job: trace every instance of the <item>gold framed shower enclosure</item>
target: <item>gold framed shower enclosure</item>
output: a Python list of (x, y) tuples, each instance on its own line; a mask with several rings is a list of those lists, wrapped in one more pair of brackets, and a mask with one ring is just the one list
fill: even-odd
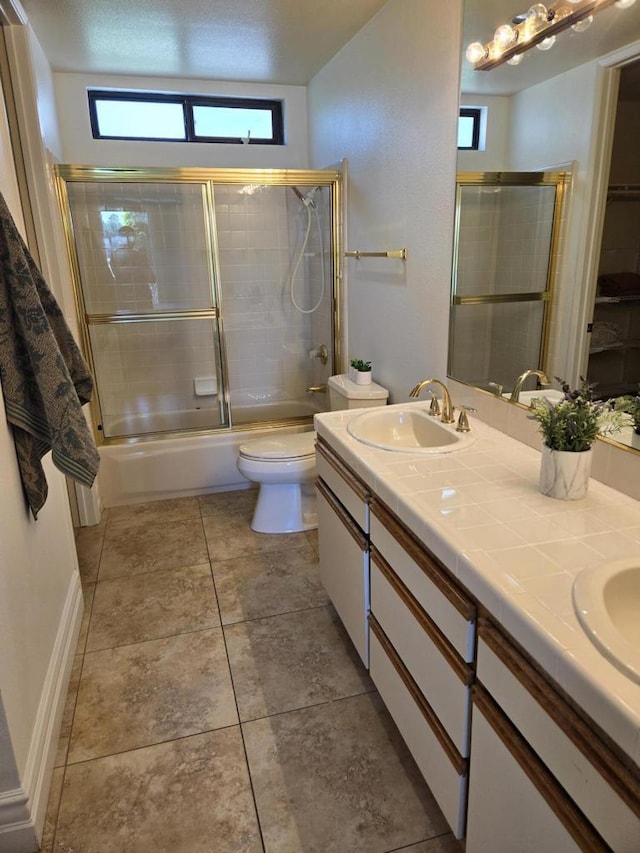
[[(56, 168), (56, 182), (70, 262), (81, 343), (97, 384), (91, 410), (97, 443), (117, 443), (215, 431), (308, 423), (314, 411), (326, 408), (326, 401), (306, 393), (306, 387), (320, 384), (340, 369), (342, 220), (342, 180), (339, 171), (323, 170), (115, 168), (65, 165)], [(314, 257), (320, 260), (322, 294), (318, 311), (292, 311), (287, 293), (298, 270), (310, 293), (319, 274), (310, 272)], [(254, 387), (240, 388), (239, 364), (254, 365)], [(328, 376), (321, 375), (320, 359), (309, 361), (320, 345), (329, 346)], [(271, 364), (283, 387), (265, 387), (264, 370)], [(300, 254), (295, 270), (284, 255), (283, 244)], [(306, 244), (311, 227), (316, 221), (320, 247)], [(150, 407), (172, 415), (151, 421)], [(149, 393), (143, 393), (144, 364), (149, 368)], [(289, 320), (299, 324), (290, 332), (276, 327)], [(180, 390), (170, 387), (171, 374), (178, 374)], [(291, 195), (274, 193), (279, 187), (295, 189)], [(279, 231), (260, 233), (266, 221)], [(190, 411), (187, 424), (173, 416)], [(117, 396), (126, 384), (129, 393), (124, 401)], [(273, 354), (279, 345), (283, 363)], [(307, 223), (304, 246), (298, 245)], [(324, 249), (323, 231), (331, 247)]]
[(537, 172), (470, 172), (457, 174), (453, 265), (451, 286), (448, 375), (468, 384), (487, 389), (509, 385), (524, 369), (535, 368), (545, 370), (549, 346), (551, 314), (566, 196), (571, 176), (563, 171)]

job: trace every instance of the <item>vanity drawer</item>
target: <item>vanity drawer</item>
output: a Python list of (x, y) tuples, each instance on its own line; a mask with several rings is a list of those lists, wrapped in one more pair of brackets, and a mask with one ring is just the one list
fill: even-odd
[(479, 635), (477, 673), (478, 679), (592, 825), (616, 853), (637, 853), (640, 849), (640, 783), (637, 772), (627, 769), (592, 727), (578, 715), (519, 651), (488, 621), (482, 620)]
[(473, 678), (473, 669), (463, 661), (441, 632), (393, 572), (382, 556), (373, 548), (370, 557), (371, 612), (386, 635), (414, 681), (433, 709), (459, 753), (463, 756), (468, 756), (470, 709), (470, 688)]
[(365, 533), (369, 533), (369, 504), (371, 495), (366, 486), (347, 465), (329, 447), (319, 439), (316, 443), (316, 459), (318, 476), (323, 480)]
[(371, 542), (392, 568), (394, 572), (426, 612), (463, 660), (468, 663), (474, 661), (476, 607), (470, 598), (457, 586), (440, 565), (429, 553), (379, 501), (373, 501), (371, 509)]
[(464, 836), (467, 789), (467, 762), (457, 752), (433, 711), (402, 664), (386, 636), (375, 619), (370, 617), (370, 674), (384, 702), (457, 839)]
[(321, 479), (317, 478), (316, 483), (317, 493), (319, 562), (321, 581), (358, 653), (367, 667), (369, 663), (369, 634), (367, 620), (369, 601), (369, 560), (368, 541), (360, 529)]

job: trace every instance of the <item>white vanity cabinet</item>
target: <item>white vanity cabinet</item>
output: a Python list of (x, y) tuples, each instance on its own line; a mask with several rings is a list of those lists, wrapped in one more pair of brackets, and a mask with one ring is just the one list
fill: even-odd
[(370, 493), (350, 468), (319, 440), (316, 447), (318, 477), (316, 481), (318, 500), (318, 536), (321, 580), (342, 622), (365, 665), (369, 667), (369, 636), (367, 619), (369, 603), (369, 511)]
[(559, 853), (578, 850), (635, 853), (640, 849), (640, 782), (636, 770), (602, 734), (573, 707), (568, 697), (563, 697), (533, 663), (489, 618), (480, 620), (476, 682), (473, 689), (473, 716), (470, 763), (470, 779), (466, 853), (509, 853), (514, 850), (525, 853), (547, 850)]
[(476, 608), (447, 572), (382, 503), (374, 499), (371, 509), (371, 556), (370, 673), (374, 682), (456, 836), (464, 837), (468, 769), (471, 686), (474, 676), (473, 666)]

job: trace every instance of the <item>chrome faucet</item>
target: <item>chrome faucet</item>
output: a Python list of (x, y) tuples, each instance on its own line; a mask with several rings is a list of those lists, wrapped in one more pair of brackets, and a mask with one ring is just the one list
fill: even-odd
[(549, 381), (546, 375), (543, 371), (535, 369), (531, 369), (522, 373), (517, 379), (513, 389), (509, 398), (511, 402), (518, 402), (520, 393), (522, 389), (522, 385), (529, 376), (534, 375), (538, 377), (539, 383), (541, 385), (550, 385)]
[(420, 382), (410, 391), (409, 396), (412, 398), (418, 398), (422, 389), (430, 385), (436, 385), (442, 390), (442, 412), (441, 419), (443, 423), (454, 423), (454, 418), (453, 411), (454, 409), (449, 391), (444, 383), (439, 380), (431, 378)]

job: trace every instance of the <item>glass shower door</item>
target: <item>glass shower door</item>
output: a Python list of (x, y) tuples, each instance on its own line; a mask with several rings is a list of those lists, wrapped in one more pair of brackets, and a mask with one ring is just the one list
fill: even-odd
[(523, 371), (532, 368), (544, 369), (551, 297), (562, 194), (566, 177), (564, 173), (490, 173), (459, 175), (456, 218), (456, 240), (450, 316), (449, 375), (480, 388), (501, 385), (507, 391)]
[(75, 247), (75, 259), (81, 285), (81, 300), (87, 326), (91, 359), (97, 382), (100, 429), (106, 439), (187, 430), (209, 429), (228, 425), (228, 410), (224, 394), (218, 308), (212, 258), (212, 225), (209, 220), (208, 185), (203, 183), (139, 181), (68, 181), (66, 187)]

